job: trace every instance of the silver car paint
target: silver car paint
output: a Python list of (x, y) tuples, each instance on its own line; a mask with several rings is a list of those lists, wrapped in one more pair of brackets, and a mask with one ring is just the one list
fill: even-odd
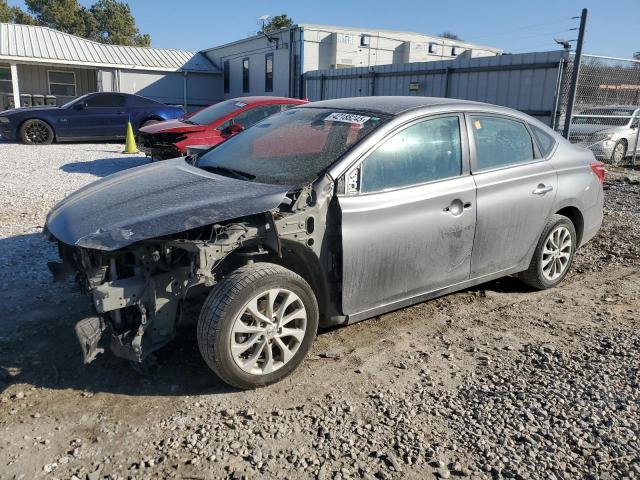
[[(434, 217), (433, 212), (438, 208), (442, 209), (452, 199), (462, 199), (468, 192), (448, 179), (419, 187), (421, 198), (434, 200), (420, 204), (426, 211), (423, 219), (418, 211), (401, 216), (410, 221), (397, 226), (398, 210), (381, 202), (376, 209), (372, 195), (350, 194), (337, 195), (343, 214), (342, 222), (343, 242), (343, 313), (348, 316), (350, 323), (496, 278), (527, 269), (539, 237), (549, 216), (563, 208), (571, 206), (580, 209), (584, 218), (583, 244), (597, 232), (602, 222), (602, 186), (589, 166), (594, 157), (590, 151), (573, 146), (539, 122), (526, 115), (506, 108), (482, 104), (452, 103), (421, 108), (400, 115), (379, 129), (347, 155), (329, 171), (334, 178), (348, 176), (357, 168), (370, 150), (393, 131), (410, 122), (429, 115), (459, 112), (478, 112), (508, 116), (542, 127), (556, 139), (557, 145), (548, 157), (529, 163), (471, 175), (467, 171), (462, 174), (478, 184), (476, 239), (473, 243), (473, 253), (478, 255), (466, 279), (456, 267), (450, 277), (439, 277), (451, 267), (450, 257), (427, 254), (425, 242), (404, 240), (409, 235), (427, 235), (428, 240), (439, 236), (444, 244), (455, 239), (454, 250), (465, 243), (457, 238), (469, 226), (460, 222), (454, 230), (445, 220), (447, 216)], [(380, 200), (391, 198), (396, 204), (415, 208), (415, 188), (404, 188), (382, 194)], [(541, 185), (554, 187), (549, 193), (539, 196), (532, 192)], [(420, 278), (407, 259), (425, 270)], [(392, 229), (393, 234), (380, 234)], [(392, 247), (400, 239), (400, 246)], [(463, 270), (468, 264), (463, 260)], [(430, 197), (428, 190), (435, 191)], [(441, 192), (449, 187), (453, 190)]]
[[(628, 123), (622, 126), (593, 125), (589, 124), (572, 124), (569, 137), (572, 142), (580, 146), (590, 149), (598, 159), (611, 159), (613, 151), (618, 141), (624, 140), (627, 146), (626, 155), (633, 155), (634, 147), (636, 148), (636, 152), (640, 153), (640, 139), (638, 136), (639, 127), (631, 128), (632, 123), (638, 126), (640, 114), (640, 109), (635, 109)], [(598, 110), (624, 108), (632, 109), (635, 107), (627, 106), (606, 106), (604, 107), (599, 107)], [(606, 135), (611, 135), (609, 139), (601, 139)], [(580, 114), (588, 114), (590, 110), (586, 110)]]

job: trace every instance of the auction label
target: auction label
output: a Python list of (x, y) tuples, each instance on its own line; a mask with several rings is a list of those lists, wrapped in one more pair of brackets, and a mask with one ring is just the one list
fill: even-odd
[(341, 122), (359, 125), (362, 125), (372, 118), (371, 117), (354, 114), (344, 113), (338, 112), (334, 112), (324, 119), (326, 121), (330, 121)]

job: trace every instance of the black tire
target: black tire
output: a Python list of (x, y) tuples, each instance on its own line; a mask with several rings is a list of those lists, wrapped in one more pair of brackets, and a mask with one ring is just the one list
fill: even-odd
[[(562, 215), (554, 214), (547, 222), (539, 239), (529, 267), (526, 271), (519, 273), (518, 276), (523, 282), (532, 287), (541, 290), (552, 288), (556, 286), (562, 281), (569, 271), (571, 267), (577, 246), (577, 238), (575, 228), (570, 219)], [(571, 237), (571, 248), (568, 261), (566, 265), (559, 276), (551, 280), (547, 277), (543, 271), (543, 256), (544, 248), (550, 234), (561, 226), (566, 227)]]
[(620, 165), (624, 163), (624, 158), (626, 157), (627, 149), (627, 144), (625, 140), (620, 140), (616, 142), (614, 147), (610, 158), (609, 159), (609, 163), (612, 165)]
[(52, 127), (45, 121), (37, 119), (31, 119), (24, 122), (20, 127), (19, 134), (21, 141), (26, 144), (33, 145), (44, 145), (51, 144), (55, 137)]
[[(288, 376), (302, 361), (311, 347), (317, 331), (319, 316), (317, 301), (312, 289), (302, 277), (279, 265), (267, 263), (257, 263), (240, 267), (222, 279), (209, 294), (202, 308), (198, 322), (197, 334), (199, 349), (203, 358), (207, 364), (220, 379), (231, 386), (242, 389), (253, 389), (274, 383)], [(234, 321), (255, 294), (273, 288), (285, 288), (296, 294), (304, 305), (307, 317), (304, 337), (293, 357), (272, 373), (257, 375), (246, 372), (238, 366), (231, 353), (231, 338)]]

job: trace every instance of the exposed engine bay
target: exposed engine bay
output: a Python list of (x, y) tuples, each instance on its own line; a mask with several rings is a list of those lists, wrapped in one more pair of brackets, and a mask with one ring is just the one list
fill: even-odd
[[(334, 308), (326, 306), (330, 303), (326, 278), (335, 275), (337, 256), (326, 246), (328, 235), (326, 225), (327, 213), (333, 194), (333, 181), (328, 177), (288, 195), (278, 208), (238, 219), (200, 227), (176, 234), (139, 241), (120, 249), (110, 251), (70, 245), (58, 240), (61, 262), (50, 263), (49, 267), (57, 280), (74, 274), (82, 292), (90, 296), (96, 315), (78, 322), (76, 333), (81, 344), (85, 363), (91, 362), (108, 344), (114, 355), (140, 364), (152, 353), (172, 340), (180, 327), (194, 322), (182, 317), (185, 303), (203, 297), (226, 273), (246, 263), (273, 258), (304, 275), (325, 302), (324, 312), (337, 323), (341, 317)], [(54, 235), (49, 234), (52, 240), (57, 240)]]

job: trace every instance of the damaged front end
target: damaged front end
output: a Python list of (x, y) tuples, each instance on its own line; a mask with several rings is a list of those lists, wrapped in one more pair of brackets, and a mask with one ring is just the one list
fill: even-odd
[(240, 246), (244, 240), (261, 238), (260, 228), (235, 224), (228, 226), (216, 225), (210, 229), (215, 240), (185, 239), (167, 239), (163, 241), (144, 241), (129, 247), (111, 252), (74, 247), (59, 242), (60, 255), (64, 262), (50, 264), (50, 268), (56, 279), (75, 271), (81, 291), (90, 296), (96, 316), (81, 320), (76, 327), (76, 333), (81, 344), (85, 363), (89, 363), (104, 350), (106, 338), (114, 355), (140, 364), (147, 356), (173, 339), (181, 321), (182, 306), (185, 301), (201, 294), (216, 283), (213, 272), (215, 265)]

